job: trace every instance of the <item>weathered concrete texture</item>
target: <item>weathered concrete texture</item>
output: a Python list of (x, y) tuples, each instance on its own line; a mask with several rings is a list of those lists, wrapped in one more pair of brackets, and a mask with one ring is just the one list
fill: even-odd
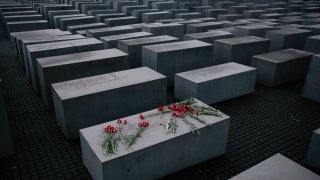
[(225, 39), (220, 39), (215, 41), (214, 44), (214, 55), (213, 53), (214, 64), (220, 64), (230, 62), (234, 62), (246, 65), (250, 65), (251, 63), (251, 57), (255, 55), (264, 53), (268, 52), (268, 51), (270, 40), (267, 39), (254, 36), (247, 36), (245, 37), (241, 37)]
[(265, 37), (271, 40), (270, 46), (269, 50), (272, 51), (280, 50), (284, 49), (291, 48), (302, 50), (304, 49), (304, 47), (307, 37), (311, 36), (312, 34), (312, 32), (308, 30), (300, 29), (284, 29), (280, 30), (270, 31), (267, 32)]
[(283, 50), (264, 54), (257, 55), (252, 58), (252, 66), (257, 68), (257, 82), (264, 85), (272, 87), (277, 86), (296, 81), (304, 79), (306, 77), (310, 63), (313, 53), (308, 52), (294, 49), (287, 49)]
[(148, 6), (144, 5), (137, 5), (135, 6), (123, 6), (122, 9), (122, 13), (124, 13), (129, 16), (133, 15), (132, 14), (132, 11), (137, 10), (148, 9)]
[(185, 40), (198, 40), (212, 44), (214, 44), (214, 41), (220, 39), (234, 38), (234, 34), (232, 33), (227, 32), (223, 31), (210, 31), (208, 32), (197, 33), (189, 34), (185, 34), (184, 39)]
[(277, 30), (277, 28), (272, 26), (262, 25), (248, 25), (246, 26), (237, 26), (234, 28), (234, 32), (236, 37), (247, 36), (255, 36), (264, 38), (267, 31)]
[(120, 27), (116, 27), (100, 28), (87, 30), (87, 37), (92, 37), (99, 38), (105, 36), (117, 35), (121, 34), (137, 32), (138, 31), (134, 28), (129, 26), (118, 26)]
[(305, 51), (316, 53), (320, 53), (320, 35), (316, 35), (318, 36), (311, 36), (307, 38), (305, 46)]
[(256, 76), (256, 72), (255, 68), (254, 68), (231, 62), (232, 63), (228, 63), (209, 67), (185, 72), (176, 74), (175, 77), (175, 97), (182, 100), (187, 98), (194, 97), (206, 103), (207, 104), (211, 104), (223, 101), (254, 92), (255, 86)]
[(204, 22), (206, 23), (201, 23), (191, 24), (187, 25), (187, 32), (188, 34), (201, 32), (205, 32), (209, 30), (223, 28), (223, 23), (221, 22)]
[(117, 47), (121, 50), (129, 54), (129, 58), (130, 68), (134, 68), (141, 67), (142, 61), (142, 47), (144, 46), (157, 44), (173, 42), (180, 40), (177, 38), (165, 35), (163, 36), (158, 36), (150, 37), (140, 38), (125, 40), (120, 40)]
[(240, 14), (220, 14), (222, 15), (218, 15), (218, 21), (233, 21), (238, 19), (242, 19), (244, 17)]
[(54, 110), (53, 109), (53, 102), (51, 88), (51, 84), (65, 81), (87, 77), (97, 75), (119, 71), (129, 69), (129, 64), (127, 54), (117, 49), (110, 49), (106, 50), (102, 50), (85, 52), (58, 56), (54, 56), (43, 58), (37, 59), (37, 68), (39, 75), (41, 95), (43, 102), (50, 111)]
[(39, 82), (39, 77), (38, 75), (36, 59), (39, 58), (53, 56), (57, 54), (62, 55), (75, 53), (79, 52), (83, 52), (95, 50), (99, 50), (104, 49), (104, 46), (102, 42), (94, 38), (88, 38), (84, 39), (74, 40), (68, 41), (54, 42), (50, 43), (38, 44), (30, 45), (26, 47), (28, 56), (28, 63), (30, 71), (32, 82), (33, 87), (37, 93), (40, 89)]
[(106, 49), (115, 48), (117, 48), (118, 41), (128, 39), (133, 39), (147, 37), (152, 36), (153, 34), (146, 32), (137, 32), (133, 33), (130, 33), (117, 35), (101, 37), (100, 40), (103, 42)]
[[(117, 122), (113, 121), (88, 128), (80, 130), (80, 137), (83, 160), (84, 164), (93, 178), (97, 180), (112, 179), (130, 179), (134, 180), (145, 179), (156, 179), (181, 170), (226, 153), (226, 147), (227, 143), (230, 119), (227, 115), (221, 113), (221, 117), (211, 116), (202, 116), (206, 121), (213, 124), (208, 128), (203, 124), (188, 117), (186, 119), (194, 123), (201, 135), (192, 134), (189, 128), (181, 121), (177, 121), (178, 128), (176, 134), (166, 134), (164, 128), (159, 125), (170, 119), (171, 114), (166, 114), (148, 118), (150, 124), (138, 139), (136, 143), (128, 148), (120, 142), (117, 149), (117, 153), (111, 156), (104, 155), (102, 146), (105, 136), (103, 130), (109, 124), (118, 127)], [(123, 133), (130, 134), (134, 133), (140, 120), (138, 114), (124, 118), (129, 121), (124, 127)], [(147, 114), (158, 112), (158, 108), (154, 110), (142, 113)], [(208, 106), (197, 100), (198, 105)]]
[(0, 139), (2, 144), (0, 147), (0, 158), (14, 153), (14, 146), (10, 128), (8, 120), (7, 109), (5, 103), (3, 94), (1, 78), (0, 80)]
[(310, 64), (308, 74), (305, 83), (303, 92), (303, 96), (307, 98), (315, 101), (320, 102), (320, 70), (319, 72), (320, 64), (320, 55), (314, 55)]
[(212, 44), (211, 44), (196, 40), (187, 41), (168, 43), (160, 44), (156, 45), (144, 46), (142, 49), (142, 66), (146, 66), (151, 68), (167, 76), (168, 80), (168, 86), (174, 85), (174, 79), (175, 73), (206, 67), (213, 65), (212, 56)]
[(143, 25), (142, 29), (143, 31), (151, 33), (157, 36), (166, 35), (172, 36), (177, 38), (182, 39), (183, 38), (184, 30), (184, 25), (176, 23), (162, 24), (156, 23), (152, 23), (154, 24), (147, 24)]
[(309, 170), (303, 167), (280, 154), (276, 154), (262, 162), (251, 168), (230, 179), (231, 180), (257, 179), (267, 179), (288, 180), (318, 180), (320, 177), (316, 174)]
[(79, 129), (84, 128), (114, 119), (119, 118), (158, 107), (159, 105), (166, 104), (167, 87), (166, 84), (166, 77), (146, 67), (139, 68), (96, 76), (89, 77), (60, 83), (52, 84), (54, 104), (56, 115), (56, 119), (59, 126), (68, 139), (79, 137)]
[(313, 132), (311, 140), (309, 147), (308, 153), (306, 159), (307, 163), (311, 165), (314, 168), (318, 170), (320, 170), (320, 136), (320, 129), (318, 129)]

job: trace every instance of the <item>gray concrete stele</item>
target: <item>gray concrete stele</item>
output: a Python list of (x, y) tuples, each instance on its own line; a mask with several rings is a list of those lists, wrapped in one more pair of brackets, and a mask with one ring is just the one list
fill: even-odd
[(56, 114), (56, 119), (57, 123), (67, 138), (71, 139), (79, 137), (79, 129), (84, 128), (108, 121), (155, 108), (162, 104), (166, 104), (167, 92), (166, 77), (146, 67), (133, 69), (106, 74), (52, 84), (54, 105)]
[(176, 74), (175, 79), (175, 97), (182, 100), (187, 98), (194, 97), (208, 104), (211, 104), (223, 101), (247, 94), (253, 93), (255, 89), (256, 73), (256, 69), (251, 67), (231, 62), (232, 63), (228, 63), (195, 70), (185, 72)]
[[(228, 134), (229, 130), (230, 118), (221, 112), (221, 117), (213, 116), (202, 116), (207, 121), (213, 125), (207, 126), (186, 116), (186, 119), (194, 123), (200, 133), (199, 135), (192, 133), (189, 128), (181, 120), (176, 121), (178, 126), (176, 134), (166, 134), (164, 126), (159, 125), (170, 119), (171, 113), (165, 114), (147, 118), (150, 125), (130, 148), (128, 148), (120, 142), (116, 154), (107, 157), (103, 152), (102, 146), (105, 136), (104, 128), (108, 125), (118, 126), (116, 120), (80, 130), (80, 135), (82, 154), (84, 164), (93, 178), (93, 179), (98, 180), (116, 179), (119, 180), (128, 179), (132, 180), (149, 179), (156, 179), (184, 169), (226, 153)], [(140, 120), (138, 114), (121, 118), (127, 120), (128, 124), (123, 126), (123, 133), (129, 134), (134, 132)], [(158, 108), (153, 110), (141, 113), (148, 114), (158, 112)], [(201, 106), (208, 106), (197, 100), (197, 104)]]

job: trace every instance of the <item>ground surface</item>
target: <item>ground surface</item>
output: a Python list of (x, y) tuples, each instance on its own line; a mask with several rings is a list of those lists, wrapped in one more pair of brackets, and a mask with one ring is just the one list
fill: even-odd
[[(256, 93), (213, 105), (232, 117), (227, 152), (224, 156), (209, 160), (198, 165), (168, 176), (163, 179), (227, 179), (247, 169), (278, 152), (306, 167), (305, 158), (312, 132), (320, 126), (320, 104), (305, 99), (300, 96), (303, 85), (303, 81), (298, 83), (276, 88), (256, 87)], [(47, 112), (39, 97), (34, 92), (31, 85), (28, 81), (10, 42), (0, 29), (0, 76), (3, 82), (4, 93), (8, 111), (10, 124), (12, 130), (16, 152), (14, 155), (0, 159), (0, 179), (90, 179), (90, 176), (82, 163), (80, 141), (67, 141), (55, 122), (55, 115)], [(170, 93), (169, 100), (173, 100), (171, 90)]]

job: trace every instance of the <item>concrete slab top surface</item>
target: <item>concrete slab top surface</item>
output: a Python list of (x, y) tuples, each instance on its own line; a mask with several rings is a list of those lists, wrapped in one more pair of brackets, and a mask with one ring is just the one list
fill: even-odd
[(25, 38), (29, 38), (31, 36), (38, 35), (38, 36), (42, 35), (59, 34), (71, 34), (71, 33), (66, 31), (62, 31), (59, 29), (45, 29), (43, 30), (27, 31), (19, 32), (15, 33), (11, 33), (12, 38), (13, 37), (16, 37), (18, 39)]
[(127, 26), (121, 26), (117, 27), (114, 27), (100, 28), (87, 30), (93, 33), (96, 32), (105, 32), (110, 31), (123, 30), (130, 29), (134, 29), (133, 27)]
[(207, 26), (214, 25), (223, 25), (223, 23), (221, 22), (204, 22), (202, 23), (190, 24), (190, 26), (199, 27)]
[(58, 35), (56, 36), (39, 36), (27, 38), (22, 39), (22, 42), (25, 43), (41, 42), (52, 41), (68, 40), (73, 39), (78, 39), (87, 38), (81, 35)]
[(33, 20), (31, 21), (18, 21), (10, 22), (6, 23), (9, 25), (16, 24), (28, 24), (41, 23), (45, 23), (49, 21), (43, 20)]
[(101, 40), (108, 41), (116, 40), (125, 39), (133, 37), (142, 36), (150, 36), (153, 34), (146, 32), (136, 32), (134, 33), (128, 33), (124, 34), (116, 35), (101, 37), (100, 38)]
[(102, 42), (94, 38), (84, 38), (86, 39), (73, 40), (69, 41), (65, 41), (46, 43), (42, 44), (28, 45), (27, 48), (29, 51), (30, 52), (44, 51), (45, 50), (56, 49), (70, 47), (74, 46), (73, 47), (92, 44), (102, 43)]
[(271, 28), (275, 29), (275, 27), (261, 24), (262, 25), (253, 25), (239, 26), (235, 27), (237, 28), (250, 29), (248, 30), (253, 29), (271, 29)]
[(164, 41), (177, 40), (178, 40), (177, 38), (166, 35), (162, 35), (164, 36), (157, 36), (141, 38), (125, 40), (123, 40), (119, 41), (123, 44), (125, 44), (129, 46), (134, 45), (145, 44)]
[[(171, 113), (161, 115), (152, 117), (149, 117), (147, 120), (150, 124), (139, 138), (135, 144), (128, 148), (121, 143), (120, 142), (118, 146), (117, 153), (111, 156), (106, 156), (103, 152), (102, 144), (104, 140), (104, 129), (107, 125), (118, 126), (116, 120), (106, 123), (101, 124), (80, 130), (80, 132), (90, 146), (96, 154), (101, 163), (116, 159), (142, 149), (147, 148), (178, 137), (186, 134), (191, 133), (189, 127), (185, 125), (182, 121), (178, 120), (177, 121), (178, 128), (176, 134), (166, 134), (164, 128), (160, 124), (171, 118)], [(123, 133), (128, 134), (135, 132), (137, 125), (141, 121), (138, 114), (122, 118), (127, 120), (128, 124), (123, 126), (124, 128)], [(213, 124), (218, 123), (229, 118), (230, 117), (220, 112), (222, 117), (202, 115), (202, 117), (209, 123)], [(203, 124), (193, 120), (189, 117), (186, 117), (186, 119), (192, 122), (198, 128), (196, 129), (209, 128)], [(141, 114), (149, 114), (153, 113), (158, 112), (158, 108), (154, 110), (148, 111)], [(201, 106), (208, 106), (203, 103), (197, 100), (197, 104)], [(201, 134), (197, 137), (201, 139)]]
[(181, 50), (194, 48), (207, 47), (212, 46), (212, 44), (211, 44), (196, 40), (192, 40), (188, 41), (175, 42), (159, 44), (147, 46), (145, 48), (153, 51), (158, 53), (163, 52), (176, 51)]
[(254, 56), (256, 58), (261, 59), (275, 63), (280, 63), (285, 62), (290, 60), (304, 57), (313, 55), (315, 53), (306, 52), (308, 51), (303, 51), (295, 49), (286, 49), (284, 50), (278, 51), (262, 54)]
[(167, 23), (169, 24), (155, 23), (145, 24), (142, 26), (147, 27), (164, 27), (177, 26), (181, 26), (183, 25), (179, 24), (179, 22), (177, 23)]
[(196, 83), (199, 83), (215, 79), (217, 79), (228, 76), (241, 73), (243, 72), (255, 70), (255, 68), (254, 68), (236, 63), (230, 62), (232, 63), (228, 63), (209, 67), (205, 68), (198, 69), (180, 73), (175, 74), (179, 76), (180, 76)]
[(89, 24), (84, 24), (78, 25), (68, 26), (68, 28), (77, 28), (88, 27), (90, 27), (88, 28), (97, 26), (102, 25), (107, 25), (104, 23), (91, 23)]
[(70, 54), (57, 56), (54, 56), (36, 59), (42, 68), (57, 66), (62, 66), (68, 64), (80, 63), (83, 62), (95, 60), (104, 59), (110, 58), (123, 56), (127, 56), (127, 54), (117, 49), (107, 49), (103, 50), (91, 51), (86, 52)]
[(122, 71), (101, 75), (95, 76), (74, 80), (53, 84), (52, 85), (56, 92), (62, 100), (70, 99), (78, 97), (101, 92), (119, 88), (131, 86), (136, 84), (143, 83), (160, 79), (167, 78), (159, 73), (146, 67), (139, 68)]
[(311, 33), (311, 31), (309, 30), (299, 29), (293, 28), (291, 29), (286, 29), (278, 30), (270, 31), (267, 33), (279, 34), (288, 35), (292, 34), (305, 33)]
[(245, 37), (230, 38), (226, 39), (221, 39), (215, 41), (219, 42), (224, 43), (226, 44), (233, 45), (245, 44), (258, 42), (269, 41), (269, 39), (257, 37), (255, 36), (243, 36)]
[(208, 37), (222, 36), (225, 35), (230, 35), (234, 34), (229, 32), (223, 31), (210, 31), (206, 32), (196, 33), (189, 34), (185, 34), (191, 37), (203, 38)]
[(254, 179), (267, 179), (288, 180), (319, 180), (320, 176), (319, 176), (307, 169), (296, 163), (284, 156), (278, 153), (253, 167), (249, 169), (230, 179), (231, 180)]

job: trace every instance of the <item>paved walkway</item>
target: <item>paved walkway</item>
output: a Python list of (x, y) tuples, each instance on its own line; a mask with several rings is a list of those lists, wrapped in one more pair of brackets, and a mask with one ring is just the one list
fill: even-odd
[[(257, 87), (255, 93), (218, 104), (214, 106), (232, 117), (227, 153), (223, 156), (205, 162), (169, 176), (163, 179), (227, 179), (247, 169), (278, 152), (306, 167), (305, 158), (312, 131), (320, 127), (320, 104), (305, 99), (300, 96), (303, 82), (284, 87), (276, 88)], [(81, 150), (79, 140), (71, 141), (66, 140), (55, 122), (55, 115), (47, 112), (39, 97), (35, 94), (22, 69), (10, 42), (0, 29), (0, 76), (3, 82), (6, 102), (16, 150), (15, 154), (7, 158), (0, 159), (0, 179), (90, 179), (90, 176), (82, 163)]]

